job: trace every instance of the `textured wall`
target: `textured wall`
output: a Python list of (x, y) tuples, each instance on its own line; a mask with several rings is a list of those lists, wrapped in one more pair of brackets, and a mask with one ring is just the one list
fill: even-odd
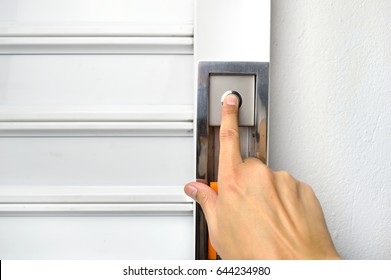
[(313, 1), (299, 0), (288, 1), (272, 0), (271, 77), (270, 160), (271, 168), (278, 170), (286, 169), (296, 177), (312, 185), (323, 207), (331, 234), (338, 249), (345, 259), (391, 259), (391, 0), (358, 1), (320, 0)]

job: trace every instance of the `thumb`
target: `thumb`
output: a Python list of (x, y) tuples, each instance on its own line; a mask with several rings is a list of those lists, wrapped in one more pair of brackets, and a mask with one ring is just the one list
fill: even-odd
[(195, 200), (199, 203), (204, 213), (209, 224), (213, 223), (215, 215), (215, 210), (217, 202), (217, 193), (211, 188), (207, 185), (199, 182), (192, 182), (185, 185), (184, 190), (186, 194)]

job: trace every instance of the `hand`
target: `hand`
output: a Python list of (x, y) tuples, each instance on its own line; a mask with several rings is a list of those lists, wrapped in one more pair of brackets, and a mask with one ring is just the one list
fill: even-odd
[(274, 172), (256, 158), (249, 158), (245, 160), (241, 159), (238, 123), (238, 98), (234, 95), (228, 95), (223, 102), (220, 135), (220, 153), (218, 178), (219, 190), (218, 194), (207, 185), (200, 182), (191, 182), (184, 187), (185, 193), (197, 201), (201, 206), (206, 217), (211, 243), (220, 256), (224, 259), (336, 259), (340, 258), (334, 246), (328, 231), (320, 204), (310, 186), (295, 179), (288, 172)]

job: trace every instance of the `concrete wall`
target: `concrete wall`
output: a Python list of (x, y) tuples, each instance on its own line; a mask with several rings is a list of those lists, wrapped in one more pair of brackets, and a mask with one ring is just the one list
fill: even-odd
[(297, 0), (290, 1), (272, 0), (271, 55), (271, 106), (270, 129), (270, 164), (274, 170), (289, 170), (295, 177), (312, 185), (322, 205), (333, 240), (342, 256), (349, 259), (391, 259), (391, 0), (356, 1), (322, 0), (313, 1)]

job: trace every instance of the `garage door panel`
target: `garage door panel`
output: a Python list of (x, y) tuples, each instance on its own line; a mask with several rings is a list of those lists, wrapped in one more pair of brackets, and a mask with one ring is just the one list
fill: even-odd
[(183, 193), (183, 184), (194, 179), (194, 141), (193, 136), (194, 70), (193, 42), (194, 0), (118, 0), (102, 1), (80, 0), (0, 0), (0, 253), (0, 259), (194, 259), (194, 252), (194, 201)]
[(1, 259), (192, 259), (193, 222), (192, 215), (186, 216), (159, 216), (99, 217), (0, 217), (0, 244), (1, 250), (0, 255)]
[(87, 137), (6, 137), (0, 139), (0, 185), (42, 185), (111, 186), (133, 185), (138, 186), (163, 186), (182, 185), (186, 182), (192, 180), (193, 165), (192, 152), (193, 139), (189, 137), (104, 137), (97, 138)]
[(193, 87), (193, 60), (192, 55), (66, 55), (2, 55), (0, 59), (0, 112), (10, 105), (15, 111), (19, 106), (42, 107), (51, 106), (72, 107), (98, 106), (102, 107), (134, 105), (191, 105), (193, 101), (192, 93)]
[(56, 23), (60, 25), (73, 24), (81, 22), (92, 23), (108, 23), (112, 22), (131, 23), (150, 23), (157, 22), (169, 24), (187, 23), (193, 21), (193, 0), (108, 0), (104, 1), (84, 0), (20, 0), (16, 1), (12, 0), (0, 0), (0, 23)]

